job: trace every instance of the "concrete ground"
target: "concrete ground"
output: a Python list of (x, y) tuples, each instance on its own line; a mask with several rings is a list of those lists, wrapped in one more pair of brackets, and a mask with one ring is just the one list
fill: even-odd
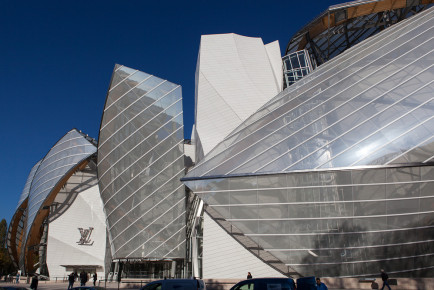
[[(381, 289), (382, 283), (380, 278), (377, 278), (376, 283), (361, 283), (359, 279), (355, 278), (346, 278), (342, 279), (336, 278), (322, 278), (322, 281), (327, 285), (329, 290), (350, 290), (373, 289)], [(392, 290), (434, 290), (434, 278), (415, 279), (403, 278), (397, 278), (397, 285), (391, 285)], [(111, 290), (120, 289), (124, 290), (131, 289), (140, 289), (140, 287), (146, 284), (150, 280), (130, 279), (126, 279), (119, 284), (116, 282), (105, 282), (101, 280), (97, 282), (97, 286), (99, 286)], [(237, 280), (220, 280), (204, 279), (208, 290), (228, 290), (239, 281)], [(38, 286), (38, 290), (66, 290), (68, 287), (68, 282), (58, 281), (39, 281)], [(30, 284), (26, 283), (23, 278), (19, 284), (0, 282), (0, 287), (23, 287), (29, 289)], [(80, 286), (78, 281), (73, 285), (76, 287)], [(88, 286), (92, 286), (93, 282), (85, 284)]]

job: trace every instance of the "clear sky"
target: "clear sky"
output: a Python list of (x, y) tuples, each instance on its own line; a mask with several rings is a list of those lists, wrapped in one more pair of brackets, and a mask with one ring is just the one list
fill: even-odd
[(305, 1), (203, 0), (166, 1), (128, 0), (118, 1), (80, 0), (70, 1), (66, 0), (46, 1), (0, 0), (0, 98), (0, 121), (2, 135), (0, 145), (1, 167), (0, 171), (1, 209), (0, 219), (5, 218), (9, 225), (30, 170), (68, 130), (76, 127), (97, 140), (101, 117), (113, 67), (117, 63), (155, 75), (181, 85), (183, 89), (185, 138), (189, 138), (194, 120), (194, 76), (201, 34), (235, 33), (246, 36), (261, 37), (266, 44), (278, 39), (283, 53), (287, 43), (295, 32), (331, 5), (345, 2), (328, 0)]

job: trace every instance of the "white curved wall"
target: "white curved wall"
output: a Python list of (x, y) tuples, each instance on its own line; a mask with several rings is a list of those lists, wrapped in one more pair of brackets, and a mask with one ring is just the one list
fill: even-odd
[[(106, 244), (106, 231), (104, 211), (97, 184), (87, 190), (80, 192), (69, 209), (58, 218), (49, 224), (49, 230), (47, 246), (47, 264), (50, 277), (63, 277), (71, 272), (66, 272), (66, 268), (60, 265), (100, 265), (102, 268), (97, 271), (98, 277), (104, 277), (104, 259)], [(81, 236), (79, 228), (89, 229), (90, 226), (94, 228), (90, 237), (92, 245), (78, 245)]]
[(204, 156), (227, 135), (261, 106), (281, 91), (282, 83), (282, 65), (279, 45), (277, 41), (265, 46), (260, 38), (254, 38), (231, 34), (222, 34), (218, 35), (202, 35), (196, 71), (196, 111), (195, 122), (196, 128)]
[(204, 213), (203, 255), (203, 277), (206, 279), (246, 279), (247, 272), (251, 272), (254, 278), (265, 277), (287, 277), (266, 264), (251, 253), (235, 240), (225, 231), (206, 213)]

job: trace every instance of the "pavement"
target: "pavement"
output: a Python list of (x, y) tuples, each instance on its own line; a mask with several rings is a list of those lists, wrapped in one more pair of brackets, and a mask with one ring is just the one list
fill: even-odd
[[(39, 281), (38, 286), (38, 290), (67, 290), (68, 286), (68, 282), (64, 282), (44, 281)], [(141, 287), (138, 285), (135, 287), (125, 287), (126, 285), (121, 283), (118, 289), (118, 283), (112, 282), (106, 284), (106, 289), (115, 290), (120, 289), (124, 290), (131, 289), (138, 289)], [(0, 287), (22, 287), (30, 289), (30, 284), (24, 283), (14, 284), (16, 283), (8, 283), (0, 282)], [(334, 288), (328, 288), (331, 290), (344, 290), (344, 289)], [(104, 282), (102, 281), (99, 285), (100, 287), (104, 287)], [(78, 281), (73, 285), (76, 287), (80, 286)], [(92, 283), (87, 283), (87, 286), (93, 286)], [(358, 289), (345, 289), (346, 290), (360, 290)], [(213, 290), (208, 287), (207, 290)]]

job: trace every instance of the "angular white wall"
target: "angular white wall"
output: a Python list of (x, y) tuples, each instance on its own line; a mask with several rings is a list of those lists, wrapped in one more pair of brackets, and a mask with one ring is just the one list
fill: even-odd
[[(47, 247), (47, 265), (51, 279), (58, 277), (63, 277), (70, 273), (61, 265), (99, 265), (103, 268), (99, 269), (97, 273), (100, 278), (104, 277), (104, 259), (106, 244), (106, 233), (105, 218), (103, 210), (103, 206), (97, 184), (87, 190), (80, 192), (71, 206), (58, 218), (49, 224), (49, 229)], [(79, 245), (79, 241), (81, 237), (79, 228), (88, 229), (90, 226), (94, 228), (90, 237), (92, 245)]]
[(281, 91), (283, 78), (282, 73), (282, 64), (279, 45), (277, 41), (264, 46), (261, 38), (254, 38), (231, 34), (222, 34), (218, 35), (202, 35), (196, 71), (195, 124), (199, 140), (197, 144), (205, 155), (227, 135), (261, 106)]
[(203, 257), (203, 279), (246, 279), (247, 272), (251, 272), (254, 278), (265, 277), (287, 277), (266, 264), (251, 253), (241, 245), (225, 231), (206, 213), (204, 213)]

